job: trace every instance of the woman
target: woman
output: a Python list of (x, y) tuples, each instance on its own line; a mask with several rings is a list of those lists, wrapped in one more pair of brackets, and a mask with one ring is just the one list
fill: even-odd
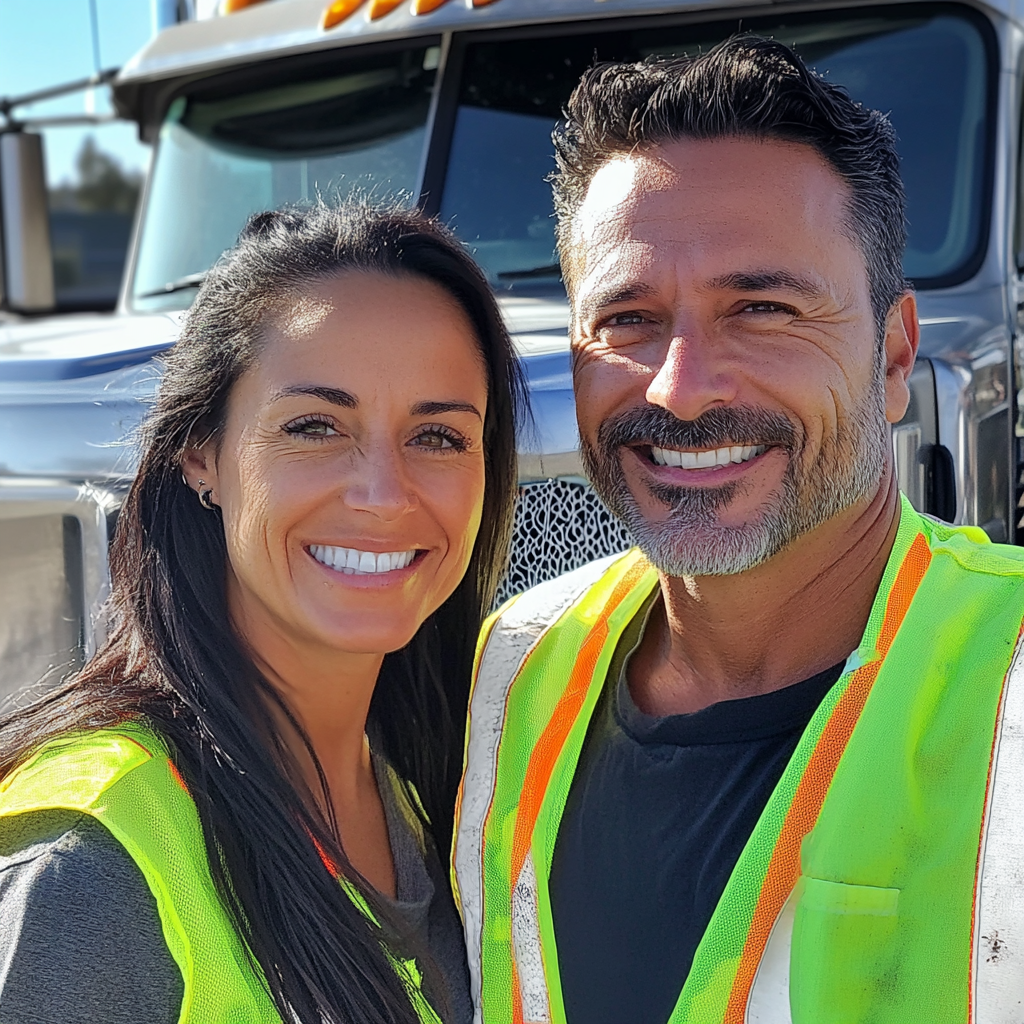
[(158, 399), (144, 429), (141, 466), (120, 515), (112, 552), (114, 628), (105, 646), (73, 680), (3, 722), (0, 773), (0, 1001), (2, 1020), (142, 1021), (460, 1022), (471, 1018), (461, 933), (444, 870), (458, 781), (473, 644), (498, 582), (508, 543), (515, 481), (514, 415), (523, 394), (514, 354), (489, 287), (469, 257), (445, 230), (414, 212), (319, 208), (258, 215), (206, 279), (167, 363)]

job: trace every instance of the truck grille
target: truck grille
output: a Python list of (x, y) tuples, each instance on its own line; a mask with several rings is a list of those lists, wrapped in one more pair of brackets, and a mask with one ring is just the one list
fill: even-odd
[(582, 481), (563, 477), (526, 483), (520, 486), (508, 573), (500, 587), (497, 599), (498, 604), (533, 586), (599, 558), (628, 549), (633, 543), (627, 531), (604, 505), (590, 486)]

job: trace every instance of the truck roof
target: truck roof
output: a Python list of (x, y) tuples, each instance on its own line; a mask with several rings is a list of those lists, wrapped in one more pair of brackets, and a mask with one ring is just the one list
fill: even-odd
[[(148, 86), (170, 81), (181, 82), (266, 59), (313, 53), (370, 42), (434, 36), (453, 31), (490, 29), (578, 20), (601, 20), (624, 16), (690, 12), (706, 14), (719, 9), (750, 12), (789, 6), (777, 1), (751, 4), (750, 0), (405, 0), (393, 8), (390, 0), (352, 0), (353, 12), (331, 28), (324, 28), (324, 16), (332, 0), (270, 0), (229, 15), (180, 24), (164, 30), (126, 64), (114, 83), (115, 102), (120, 114), (143, 124), (163, 115), (162, 105)], [(1024, 0), (993, 0), (979, 4), (1019, 22), (1024, 15)], [(840, 7), (872, 5), (879, 0), (851, 0), (833, 5)], [(426, 14), (413, 13), (417, 6), (424, 8), (440, 3)], [(826, 5), (801, 3), (792, 6), (806, 8)]]
[(406, 1), (378, 18), (371, 18), (375, 3), (368, 0), (336, 26), (324, 29), (322, 22), (332, 0), (274, 0), (257, 4), (233, 14), (175, 25), (164, 30), (124, 66), (117, 80), (117, 86), (227, 67), (261, 58), (290, 55), (377, 41), (434, 35), (443, 32), (580, 19), (590, 19), (681, 10), (749, 6), (749, 0), (586, 0), (493, 0), (475, 7), (472, 0), (448, 0), (427, 14), (413, 14), (413, 0)]

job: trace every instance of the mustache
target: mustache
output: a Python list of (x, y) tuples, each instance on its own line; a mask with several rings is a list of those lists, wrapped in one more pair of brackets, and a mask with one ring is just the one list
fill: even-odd
[(629, 410), (605, 421), (598, 430), (598, 447), (606, 453), (611, 453), (624, 446), (652, 445), (661, 448), (696, 449), (725, 447), (731, 445), (759, 445), (781, 447), (792, 451), (797, 448), (799, 440), (796, 429), (789, 419), (781, 413), (753, 407), (714, 407), (693, 420), (681, 420), (662, 407), (649, 405)]

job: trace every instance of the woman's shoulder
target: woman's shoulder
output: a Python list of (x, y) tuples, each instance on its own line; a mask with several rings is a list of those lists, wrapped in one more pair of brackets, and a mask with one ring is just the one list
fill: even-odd
[(0, 783), (0, 815), (5, 816), (37, 810), (56, 809), (90, 811), (111, 788), (131, 773), (146, 765), (156, 768), (156, 778), (165, 773), (172, 781), (178, 779), (177, 774), (158, 735), (141, 723), (131, 722), (113, 729), (99, 729), (56, 737), (41, 746)]
[(158, 734), (139, 724), (131, 723), (122, 727), (71, 734), (50, 740), (0, 782), (0, 820), (4, 823), (39, 812), (77, 812), (94, 820), (132, 859), (149, 883), (162, 891), (160, 879), (180, 879), (204, 892), (208, 887), (208, 868), (202, 829), (195, 803)]
[(179, 1017), (183, 988), (182, 977), (166, 946), (155, 901), (139, 869), (120, 843), (94, 817), (72, 810), (54, 808), (0, 818), (0, 961), (8, 965), (0, 985), (0, 1016), (4, 1021), (73, 1020), (85, 1022), (174, 1021)]

